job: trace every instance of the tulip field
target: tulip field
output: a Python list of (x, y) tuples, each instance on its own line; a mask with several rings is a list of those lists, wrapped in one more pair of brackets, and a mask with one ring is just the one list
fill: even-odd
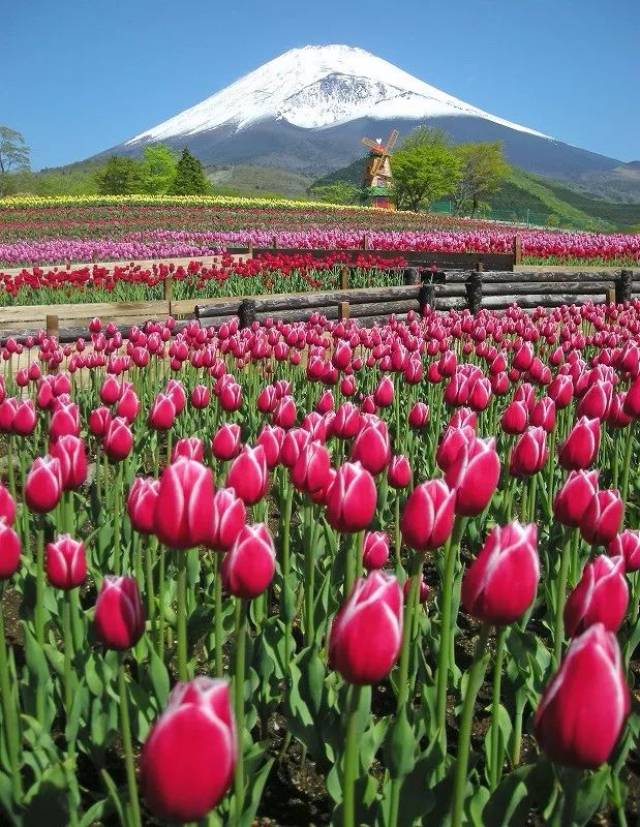
[(640, 301), (619, 305), (566, 306), (548, 311), (431, 311), (371, 328), (314, 315), (306, 323), (256, 322), (250, 327), (149, 322), (124, 338), (115, 325), (94, 320), (88, 337), (64, 346), (43, 333), (3, 343), (0, 378), (0, 823), (10, 825), (171, 825), (289, 827), (324, 824), (373, 827), (638, 824), (640, 808), (638, 685), (640, 630), (640, 481)]

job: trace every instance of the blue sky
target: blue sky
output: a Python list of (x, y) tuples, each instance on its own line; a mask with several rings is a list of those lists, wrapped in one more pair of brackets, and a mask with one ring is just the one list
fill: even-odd
[(570, 143), (628, 161), (640, 158), (640, 60), (638, 56), (640, 17), (637, 0), (397, 0), (393, 2), (377, 0), (229, 0), (224, 4), (211, 0), (22, 0), (4, 5), (0, 27), (0, 51), (3, 66), (0, 87), (0, 122), (22, 131), (31, 147), (34, 168), (79, 160), (114, 145), (197, 102), (287, 49), (308, 44), (345, 43), (368, 49), (426, 81), (487, 111), (540, 130)]

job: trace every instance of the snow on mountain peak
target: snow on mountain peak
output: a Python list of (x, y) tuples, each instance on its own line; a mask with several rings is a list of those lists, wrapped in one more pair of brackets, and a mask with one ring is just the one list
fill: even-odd
[(549, 137), (539, 132), (492, 115), (466, 103), (416, 78), (392, 64), (360, 48), (343, 45), (326, 45), (293, 49), (272, 60), (210, 97), (157, 126), (130, 139), (126, 145), (192, 135), (227, 125), (240, 130), (255, 122), (267, 119), (283, 119), (295, 126), (307, 129), (319, 129), (366, 117), (383, 120), (398, 119), (420, 120), (431, 117), (466, 116), (483, 118), (513, 129), (541, 137)]

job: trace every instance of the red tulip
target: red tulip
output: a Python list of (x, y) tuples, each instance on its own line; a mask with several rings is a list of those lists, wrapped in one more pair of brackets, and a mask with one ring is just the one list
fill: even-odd
[(512, 401), (505, 409), (501, 418), (501, 425), (504, 432), (508, 434), (514, 435), (523, 433), (527, 428), (529, 417), (529, 411), (525, 401)]
[(17, 570), (19, 566), (21, 550), (21, 546), (19, 537), (4, 516), (0, 516), (0, 580), (5, 580), (11, 577)]
[(103, 445), (104, 450), (110, 460), (114, 462), (118, 462), (127, 458), (131, 452), (133, 445), (133, 435), (127, 421), (119, 417), (115, 417), (110, 423), (105, 434)]
[(627, 529), (614, 537), (609, 543), (607, 551), (612, 558), (621, 555), (624, 559), (627, 573), (640, 570), (640, 532)]
[(55, 440), (65, 435), (71, 435), (78, 436), (80, 432), (80, 420), (78, 407), (73, 403), (67, 404), (58, 404), (55, 408), (51, 417), (49, 428), (49, 435), (51, 440)]
[(63, 490), (67, 491), (78, 489), (86, 482), (88, 469), (86, 447), (83, 440), (73, 435), (65, 435), (50, 445), (50, 455), (58, 459), (60, 463), (61, 475)]
[(464, 445), (445, 474), (446, 483), (456, 491), (456, 514), (464, 516), (478, 516), (488, 504), (496, 489), (500, 474), (500, 462), (495, 449), (495, 438), (484, 440), (475, 437)]
[(88, 420), (88, 427), (91, 434), (98, 437), (103, 437), (105, 434), (108, 428), (112, 418), (111, 414), (108, 408), (104, 407), (100, 407), (91, 411)]
[(556, 408), (560, 409), (568, 406), (572, 401), (574, 393), (574, 389), (573, 382), (570, 376), (560, 374), (554, 378), (549, 386), (547, 391), (550, 398), (555, 402)]
[(47, 544), (45, 554), (45, 570), (49, 581), (54, 587), (66, 590), (71, 590), (83, 584), (87, 575), (87, 566), (85, 550), (83, 543), (73, 539), (67, 534), (62, 534), (56, 541)]
[(348, 439), (353, 437), (360, 431), (362, 424), (361, 414), (357, 407), (348, 401), (338, 407), (335, 418), (333, 422), (333, 432), (339, 439)]
[(220, 390), (219, 399), (220, 405), (223, 410), (227, 412), (232, 412), (240, 409), (242, 402), (242, 389), (240, 385), (235, 382), (226, 382)]
[(542, 427), (548, 434), (554, 430), (556, 422), (556, 406), (554, 401), (548, 396), (544, 396), (536, 402), (531, 412), (530, 421), (532, 426)]
[(154, 400), (153, 404), (149, 412), (148, 420), (149, 426), (155, 430), (170, 430), (173, 426), (177, 413), (173, 399), (167, 395), (159, 393)]
[(216, 551), (225, 552), (231, 548), (246, 523), (246, 509), (243, 501), (236, 495), (234, 490), (229, 488), (221, 488), (215, 491), (213, 502), (212, 521), (212, 530), (210, 544)]
[(155, 513), (155, 532), (162, 543), (171, 548), (186, 549), (210, 544), (212, 531), (212, 512), (214, 492), (214, 481), (211, 469), (196, 461), (180, 457), (176, 462), (165, 468), (161, 477)]
[(360, 463), (345, 462), (337, 471), (333, 482), (327, 491), (326, 499), (327, 507), (327, 520), (332, 527), (341, 532), (354, 533), (367, 528), (373, 519), (375, 513), (377, 501), (377, 494), (375, 484), (372, 476)]
[(51, 511), (59, 503), (62, 493), (62, 486), (61, 465), (57, 458), (48, 455), (41, 458), (36, 458), (33, 463), (25, 481), (24, 494), (26, 504), (32, 512), (43, 513)]
[(630, 709), (629, 691), (625, 679), (619, 647), (614, 634), (607, 631), (602, 624), (594, 624), (572, 642), (560, 667), (544, 691), (536, 712), (534, 725), (536, 739), (551, 760), (559, 764), (584, 769), (595, 769), (609, 759)]
[(384, 568), (388, 560), (390, 552), (388, 535), (384, 532), (379, 531), (377, 532), (366, 532), (363, 545), (363, 566), (367, 571), (371, 571)]
[(373, 571), (368, 576), (357, 580), (351, 593), (341, 607), (332, 624), (329, 641), (329, 662), (349, 683), (359, 685), (375, 684), (385, 679), (393, 667), (399, 654), (402, 638), (402, 593), (396, 578), (380, 571)]
[(136, 477), (133, 482), (129, 491), (127, 502), (127, 509), (133, 528), (140, 533), (150, 535), (155, 533), (155, 514), (160, 485), (160, 481), (150, 478)]
[(388, 468), (387, 475), (388, 482), (390, 486), (396, 489), (402, 489), (408, 487), (412, 478), (412, 470), (408, 460), (405, 455), (397, 455), (392, 458)]
[(229, 469), (226, 481), (227, 486), (235, 489), (237, 495), (248, 505), (253, 505), (260, 501), (267, 493), (269, 480), (265, 452), (262, 446), (258, 445), (255, 447), (245, 446), (241, 453), (234, 459)]
[(296, 428), (286, 432), (282, 444), (280, 459), (281, 463), (290, 470), (296, 463), (301, 451), (311, 439), (310, 433), (302, 428)]
[(429, 421), (429, 417), (430, 413), (428, 405), (422, 402), (416, 402), (409, 411), (408, 421), (411, 428), (418, 430), (426, 427)]
[(0, 518), (5, 518), (7, 525), (13, 525), (16, 513), (16, 506), (13, 498), (8, 489), (3, 486), (0, 481)]
[(462, 585), (462, 604), (467, 612), (482, 622), (500, 626), (511, 624), (520, 618), (532, 604), (536, 595), (539, 578), (539, 562), (537, 550), (537, 529), (535, 525), (522, 525), (516, 521), (504, 526), (497, 526), (489, 533), (479, 554), (466, 571)]
[(281, 427), (286, 431), (293, 427), (296, 421), (297, 415), (296, 405), (294, 399), (290, 396), (283, 396), (276, 404), (272, 416), (272, 421), (274, 425)]
[(601, 555), (586, 564), (579, 582), (567, 599), (564, 610), (564, 622), (567, 635), (572, 638), (580, 634), (595, 623), (602, 623), (608, 631), (617, 632), (622, 624), (629, 603), (629, 593), (625, 575), (625, 562), (622, 556), (613, 558)]
[(192, 406), (197, 409), (204, 409), (209, 405), (210, 399), (210, 390), (204, 385), (196, 385), (192, 390), (190, 396), (190, 401)]
[(241, 430), (239, 425), (234, 423), (225, 423), (217, 431), (212, 440), (211, 447), (213, 455), (220, 461), (228, 461), (237, 456), (240, 451), (241, 445)]
[(222, 564), (222, 576), (225, 589), (233, 595), (245, 599), (252, 599), (263, 593), (269, 586), (275, 573), (276, 556), (272, 538), (265, 523), (246, 525), (242, 528), (233, 545), (224, 558)]
[(436, 461), (441, 470), (446, 473), (456, 460), (462, 448), (469, 442), (475, 440), (476, 436), (474, 428), (467, 426), (458, 427), (448, 426), (444, 432), (436, 453)]
[(451, 534), (453, 528), (456, 494), (441, 478), (422, 483), (415, 488), (408, 498), (403, 510), (401, 521), (401, 528), (403, 539), (408, 546), (419, 551), (433, 550), (444, 544)]
[(580, 528), (582, 535), (586, 541), (593, 545), (607, 545), (615, 537), (619, 530), (624, 516), (624, 504), (617, 490), (608, 489), (596, 492), (592, 498), (580, 523)]
[(176, 442), (173, 448), (171, 458), (171, 463), (175, 462), (178, 458), (182, 457), (202, 462), (204, 461), (204, 443), (200, 438), (194, 436), (182, 438)]
[(184, 823), (203, 819), (220, 801), (232, 782), (237, 755), (237, 738), (227, 682), (200, 676), (188, 683), (180, 683), (172, 690), (165, 710), (153, 726), (143, 746), (140, 764), (141, 784), (144, 797), (154, 815), (166, 822)]
[(511, 452), (509, 473), (515, 477), (524, 477), (531, 476), (541, 471), (545, 464), (548, 456), (548, 451), (546, 445), (546, 431), (541, 427), (532, 427), (520, 436)]
[(108, 649), (125, 650), (134, 646), (144, 633), (145, 623), (144, 611), (137, 583), (133, 577), (105, 575), (96, 603), (94, 621), (97, 638)]
[[(429, 586), (424, 578), (420, 580), (418, 600), (422, 604), (427, 602), (430, 592)], [(411, 578), (407, 578), (403, 586), (403, 597), (406, 603), (409, 595), (411, 584)]]
[(127, 387), (123, 392), (121, 397), (116, 407), (116, 412), (117, 416), (122, 417), (129, 422), (133, 422), (136, 418), (140, 410), (140, 402), (138, 397), (133, 388)]
[(108, 374), (104, 380), (99, 393), (101, 401), (106, 405), (113, 405), (120, 399), (122, 391), (122, 384), (114, 375)]
[(324, 489), (329, 479), (330, 471), (330, 457), (326, 447), (317, 441), (311, 441), (302, 449), (298, 458), (290, 473), (291, 481), (298, 490), (311, 494), (319, 490)]
[(596, 460), (600, 443), (600, 420), (582, 417), (574, 426), (568, 437), (559, 450), (559, 464), (567, 470), (586, 469)]
[(37, 422), (37, 417), (35, 409), (30, 399), (21, 401), (17, 404), (12, 425), (13, 431), (16, 435), (25, 437), (31, 435), (35, 429)]
[(592, 499), (598, 490), (598, 482), (599, 470), (590, 471), (578, 470), (570, 473), (562, 488), (558, 492), (554, 501), (554, 514), (557, 520), (565, 526), (574, 527), (579, 526)]
[(383, 408), (388, 407), (393, 404), (394, 394), (394, 387), (392, 379), (388, 376), (383, 376), (375, 390), (373, 395), (376, 406)]
[(368, 420), (353, 442), (351, 454), (351, 461), (359, 462), (372, 474), (376, 475), (384, 470), (388, 465), (391, 458), (391, 452), (387, 424), (382, 420), (377, 418)]

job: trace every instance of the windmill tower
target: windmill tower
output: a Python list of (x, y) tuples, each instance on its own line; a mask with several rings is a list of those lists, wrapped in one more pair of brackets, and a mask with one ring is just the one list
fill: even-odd
[(370, 149), (364, 176), (364, 184), (368, 191), (373, 206), (380, 208), (394, 210), (391, 188), (393, 179), (390, 160), (391, 153), (399, 137), (399, 131), (394, 129), (390, 134), (385, 145), (381, 139), (373, 140), (364, 137), (361, 142)]

